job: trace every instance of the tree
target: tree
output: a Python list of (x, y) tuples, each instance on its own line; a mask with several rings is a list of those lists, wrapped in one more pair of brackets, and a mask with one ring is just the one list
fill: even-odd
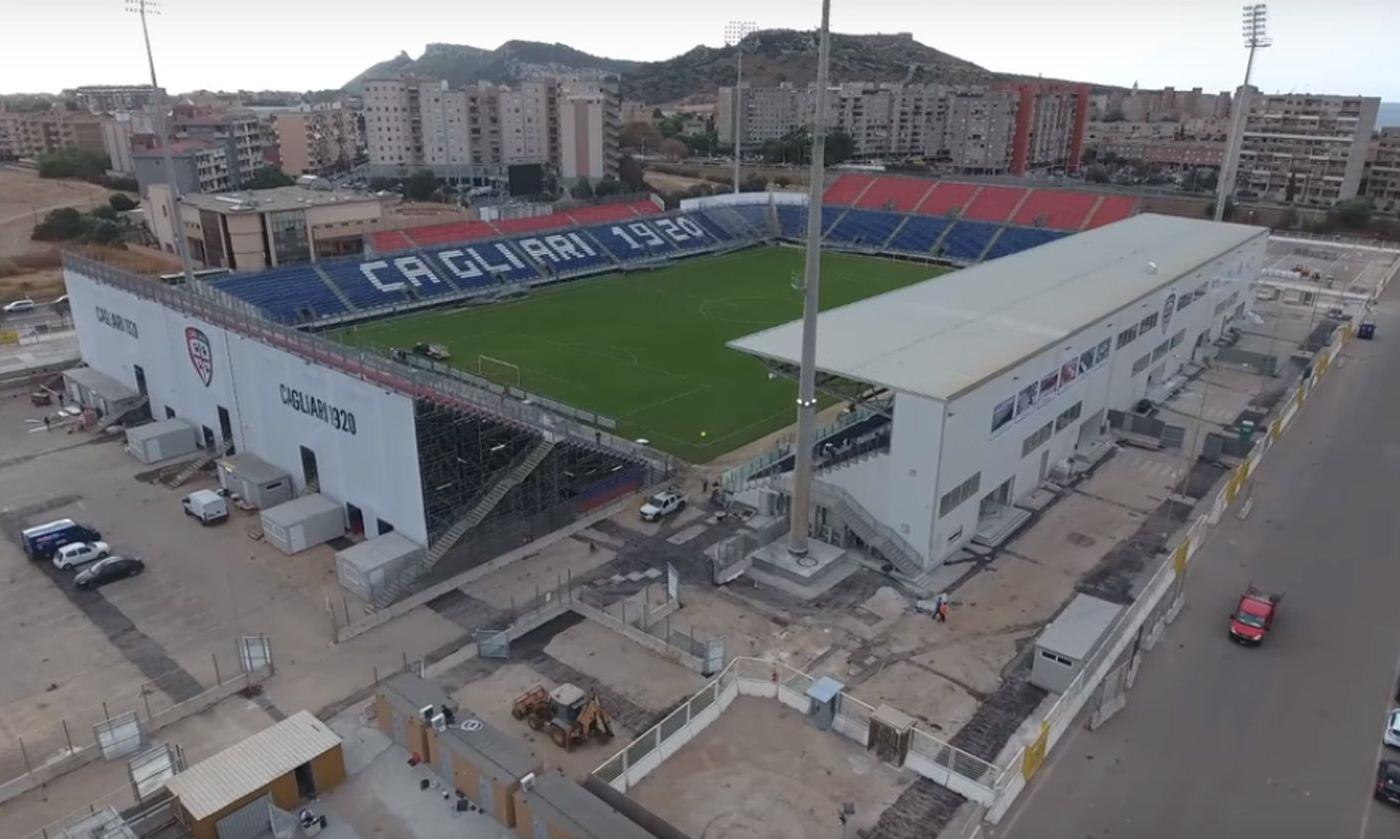
[(254, 171), (242, 185), (247, 189), (263, 189), (294, 185), (295, 179), (273, 167), (265, 166)]
[(658, 151), (667, 158), (673, 161), (681, 160), (687, 156), (689, 152), (689, 148), (686, 143), (674, 138), (670, 138), (663, 141), (660, 145)]
[(1334, 205), (1327, 213), (1327, 220), (1334, 225), (1349, 229), (1357, 230), (1364, 229), (1369, 225), (1373, 211), (1373, 206), (1368, 199), (1358, 198)]
[(627, 191), (626, 187), (617, 179), (610, 176), (605, 176), (594, 186), (594, 192), (596, 196), (600, 198), (612, 195), (621, 194)]
[(120, 212), (132, 210), (139, 206), (138, 202), (123, 193), (113, 193), (109, 198), (109, 204), (113, 210)]
[(116, 223), (106, 220), (99, 220), (92, 226), (84, 238), (89, 242), (104, 245), (111, 245), (121, 237), (121, 229)]
[(95, 178), (103, 176), (109, 165), (109, 159), (104, 153), (73, 147), (67, 147), (37, 156), (38, 171), (40, 178), (63, 178), (67, 177), (86, 178)]
[[(1232, 221), (1235, 211), (1235, 206), (1233, 198), (1228, 197), (1225, 199), (1224, 210), (1222, 217), (1222, 221)], [(1215, 202), (1213, 201), (1205, 205), (1202, 215), (1208, 218), (1214, 218)]]
[(834, 165), (850, 159), (855, 150), (855, 141), (850, 135), (839, 129), (834, 129), (828, 133), (825, 146), (824, 161), (826, 165)]
[(622, 127), (619, 136), (619, 144), (625, 148), (632, 148), (644, 150), (656, 150), (665, 139), (657, 128), (653, 124), (642, 122), (632, 122)]
[(371, 191), (377, 192), (390, 190), (400, 182), (392, 178), (380, 177), (373, 177), (368, 181), (368, 186)]
[(778, 175), (772, 179), (772, 184), (780, 188), (789, 186), (791, 182), (790, 179), (783, 175)]
[(420, 169), (411, 174), (403, 183), (405, 198), (416, 201), (427, 201), (438, 188), (438, 182), (436, 177), (429, 169)]
[(1107, 169), (1103, 164), (1094, 163), (1084, 168), (1084, 178), (1087, 183), (1107, 183), (1109, 180), (1109, 174)]
[(31, 238), (38, 241), (65, 241), (80, 237), (87, 231), (88, 222), (79, 211), (73, 208), (61, 208), (48, 212), (43, 221), (34, 227)]
[(585, 178), (580, 178), (570, 191), (571, 196), (576, 199), (583, 201), (591, 200), (595, 198), (595, 193), (591, 183)]
[(117, 218), (117, 210), (110, 205), (101, 205), (91, 210), (89, 214), (95, 218), (108, 221), (115, 221)]
[(631, 155), (622, 155), (619, 164), (619, 179), (626, 187), (628, 191), (641, 191), (645, 189), (642, 165)]
[(767, 179), (761, 175), (754, 173), (748, 175), (741, 181), (740, 188), (740, 192), (759, 192), (766, 191), (767, 187)]

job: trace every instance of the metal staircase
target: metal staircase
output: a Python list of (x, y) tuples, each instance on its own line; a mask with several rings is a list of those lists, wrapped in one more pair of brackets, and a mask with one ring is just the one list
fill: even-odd
[(376, 596), (374, 606), (381, 608), (399, 599), (414, 582), (429, 572), (461, 539), (466, 533), (480, 524), (509, 492), (525, 480), (544, 460), (557, 445), (556, 440), (544, 439), (535, 445), (521, 461), (507, 471), (484, 496), (480, 498), (462, 518), (432, 544), (423, 559), (401, 571), (390, 585)]
[(814, 503), (825, 507), (843, 522), (863, 543), (879, 552), (883, 558), (889, 561), (903, 574), (913, 577), (925, 572), (924, 561), (915, 548), (893, 529), (879, 522), (857, 501), (841, 487), (819, 480), (812, 480), (812, 496)]
[(182, 469), (166, 482), (170, 488), (178, 488), (198, 472), (220, 457), (226, 456), (232, 451), (232, 443), (226, 443), (222, 448), (212, 447), (198, 457), (186, 464)]

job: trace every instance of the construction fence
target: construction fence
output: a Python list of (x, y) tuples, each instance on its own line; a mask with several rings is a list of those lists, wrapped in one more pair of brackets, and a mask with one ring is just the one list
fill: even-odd
[(69, 710), (44, 728), (15, 737), (14, 745), (0, 749), (0, 804), (95, 760), (126, 759), (149, 747), (151, 736), (164, 727), (199, 712), (230, 695), (265, 681), (274, 672), (270, 647), (265, 636), (243, 636), (225, 653), (197, 659), (126, 690), (114, 692), (95, 705)]
[[(993, 783), (993, 796), (984, 818), (994, 824), (1000, 821), (1055, 746), (1088, 706), (1095, 715), (1090, 724), (1097, 724), (1125, 701), (1136, 667), (1136, 656), (1150, 649), (1182, 607), (1184, 578), (1212, 528), (1236, 501), (1249, 506), (1250, 481), (1259, 466), (1296, 417), (1304, 402), (1328, 373), (1341, 350), (1354, 334), (1354, 325), (1348, 322), (1336, 332), (1331, 343), (1315, 355), (1309, 375), (1305, 375), (1282, 403), (1278, 416), (1267, 425), (1267, 432), (1258, 436), (1243, 463), (1231, 472), (1207, 507), (1185, 530), (1178, 533), (1175, 544), (1135, 601), (1120, 613), (1105, 635), (1105, 640), (1042, 718), (1032, 739), (1001, 768)], [(1105, 681), (1109, 679), (1107, 702), (1105, 706)]]

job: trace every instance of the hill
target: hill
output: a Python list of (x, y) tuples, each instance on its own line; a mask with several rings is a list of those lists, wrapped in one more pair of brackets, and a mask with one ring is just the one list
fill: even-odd
[(482, 81), (503, 84), (513, 84), (544, 76), (564, 74), (619, 75), (637, 66), (636, 62), (594, 56), (565, 45), (513, 40), (491, 50), (464, 45), (438, 43), (429, 45), (417, 60), (402, 52), (394, 58), (375, 64), (345, 85), (347, 92), (360, 92), (366, 78), (413, 74), (446, 80), (455, 87)]

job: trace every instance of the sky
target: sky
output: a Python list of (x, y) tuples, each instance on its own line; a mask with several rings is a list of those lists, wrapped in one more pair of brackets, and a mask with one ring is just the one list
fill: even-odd
[[(175, 93), (195, 89), (313, 89), (338, 87), (370, 65), (405, 51), (416, 58), (428, 42), (463, 43), (490, 49), (510, 39), (562, 42), (594, 54), (639, 60), (663, 60), (700, 44), (721, 45), (725, 21), (752, 18), (761, 28), (816, 28), (820, 15), (820, 0), (712, 0), (666, 4), (648, 0), (518, 0), (512, 4), (479, 0), (220, 0), (163, 0), (160, 15), (149, 20), (160, 83)], [(1232, 89), (1242, 80), (1246, 54), (1240, 39), (1240, 3), (1223, 0), (833, 0), (832, 28), (843, 33), (910, 32), (921, 42), (995, 70), (1127, 86)], [(1268, 5), (1274, 47), (1259, 53), (1253, 80), (1263, 90), (1375, 95), (1400, 101), (1400, 62), (1393, 45), (1400, 28), (1400, 0), (1276, 0)], [(49, 92), (84, 84), (130, 84), (148, 81), (138, 18), (124, 9), (124, 0), (0, 0), (4, 48), (0, 53), (0, 93)]]

